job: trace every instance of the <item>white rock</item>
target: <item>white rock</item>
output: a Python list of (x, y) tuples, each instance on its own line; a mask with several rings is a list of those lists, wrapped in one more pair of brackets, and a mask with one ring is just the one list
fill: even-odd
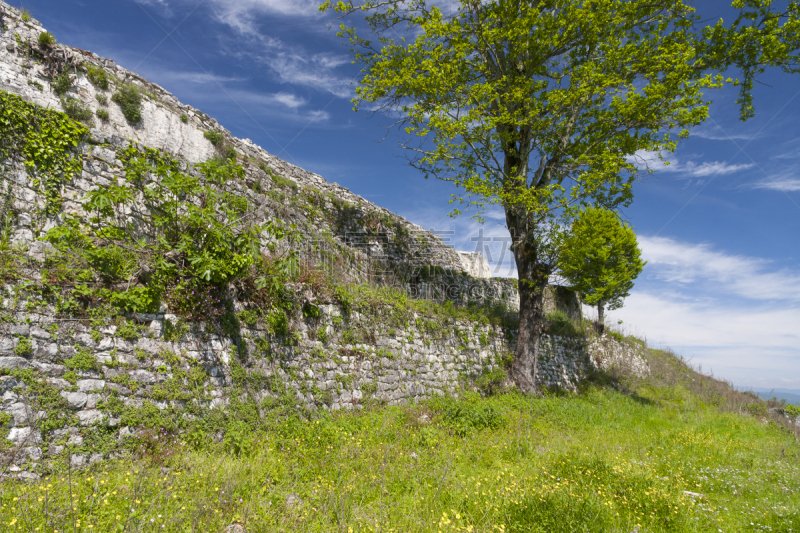
[(24, 453), (28, 456), (28, 459), (35, 461), (41, 460), (43, 455), (40, 447), (30, 446), (32, 447), (27, 447), (23, 449)]
[(30, 427), (17, 427), (11, 429), (7, 438), (17, 445), (32, 444), (39, 444), (42, 442), (41, 433)]
[(89, 392), (97, 390), (101, 390), (105, 388), (105, 380), (87, 379), (85, 380), (80, 380), (76, 383), (80, 392)]
[(96, 424), (100, 422), (104, 419), (103, 413), (98, 410), (89, 410), (85, 411), (81, 411), (76, 414), (82, 426), (88, 426)]
[[(21, 369), (28, 368), (31, 366), (29, 361), (23, 358), (19, 357), (0, 357), (0, 369)], [(0, 340), (0, 350), (4, 349), (4, 345)], [(11, 339), (7, 338), (2, 341), (11, 341)], [(12, 348), (8, 348), (9, 351)]]

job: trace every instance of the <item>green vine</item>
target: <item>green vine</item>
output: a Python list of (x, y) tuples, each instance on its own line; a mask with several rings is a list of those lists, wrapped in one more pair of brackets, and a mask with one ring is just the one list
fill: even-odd
[(63, 113), (47, 109), (24, 100), (19, 96), (0, 90), (0, 161), (12, 158), (22, 158), (30, 175), (38, 178), (38, 183), (42, 186), (46, 201), (46, 213), (51, 214), (59, 211), (62, 203), (61, 190), (65, 183), (82, 172), (82, 160), (76, 149), (79, 143), (88, 130), (85, 126), (71, 119)]

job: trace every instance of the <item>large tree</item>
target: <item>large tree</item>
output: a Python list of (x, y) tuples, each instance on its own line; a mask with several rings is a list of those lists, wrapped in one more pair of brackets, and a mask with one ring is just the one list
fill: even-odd
[(636, 235), (629, 225), (621, 221), (616, 213), (606, 209), (594, 207), (587, 207), (578, 214), (559, 246), (559, 273), (571, 282), (571, 287), (581, 293), (583, 302), (597, 307), (598, 313), (597, 329), (602, 333), (604, 325), (604, 312), (605, 308), (616, 309), (622, 306), (622, 300), (628, 296), (634, 281), (641, 272), (645, 264), (641, 259), (641, 251), (638, 246)]
[[(631, 186), (638, 171), (634, 156), (643, 152), (672, 152), (680, 139), (709, 116), (706, 91), (731, 83), (739, 84), (742, 119), (753, 115), (751, 91), (755, 77), (770, 65), (797, 72), (800, 31), (798, 3), (763, 0), (734, 0), (739, 16), (730, 25), (720, 20), (707, 27), (687, 0), (354, 0), (321, 5), (321, 10), (334, 9), (342, 16), (363, 15), (367, 24), (341, 25), (341, 34), (350, 41), (356, 62), (363, 66), (354, 104), (390, 112), (413, 141), (402, 144), (413, 152), (412, 163), (427, 175), (453, 182), (457, 187), (453, 200), (482, 209), (493, 203), (503, 207), (519, 274), (520, 326), (511, 376), (522, 391), (534, 391), (539, 339), (543, 329), (543, 291), (557, 263), (551, 240), (554, 229), (567, 226), (582, 205), (597, 204), (609, 209), (628, 205), (632, 199)], [(734, 67), (739, 80), (725, 80), (721, 74)]]

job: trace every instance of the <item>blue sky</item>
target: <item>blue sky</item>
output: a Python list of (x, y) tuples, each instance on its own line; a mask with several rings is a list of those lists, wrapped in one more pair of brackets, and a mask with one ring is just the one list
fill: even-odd
[[(635, 201), (623, 215), (636, 228), (647, 264), (624, 308), (610, 313), (608, 322), (644, 337), (654, 346), (669, 346), (704, 369), (742, 386), (800, 389), (800, 77), (769, 72), (756, 88), (756, 119), (739, 122), (734, 90), (712, 92), (711, 118), (669, 157), (671, 162), (635, 185)], [(457, 249), (474, 251), (481, 226), (468, 218), (448, 219), (450, 184), (425, 180), (406, 163), (385, 117), (352, 112), (352, 85), (357, 72), (334, 30), (329, 29), (330, 17), (318, 13), (316, 0), (26, 0), (23, 5), (61, 42), (95, 52), (162, 85), (182, 101), (206, 112), (237, 136), (250, 139), (281, 158), (325, 177), (428, 228), (455, 232), (448, 238)], [(498, 276), (514, 275), (509, 253), (502, 254), (503, 214), (491, 211), (482, 232), (498, 240), (489, 251)], [(697, 6), (709, 20), (731, 16), (725, 1), (703, 0)]]

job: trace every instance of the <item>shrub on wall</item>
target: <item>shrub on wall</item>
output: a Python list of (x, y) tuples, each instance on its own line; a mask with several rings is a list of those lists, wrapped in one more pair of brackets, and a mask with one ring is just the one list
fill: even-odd
[[(84, 208), (90, 215), (89, 225), (74, 216), (48, 233), (49, 240), (72, 268), (90, 272), (89, 277), (103, 282), (79, 294), (76, 287), (69, 294), (85, 304), (107, 302), (127, 311), (146, 312), (156, 310), (161, 301), (166, 301), (177, 314), (195, 320), (208, 320), (222, 328), (224, 316), (231, 313), (226, 289), (230, 283), (246, 275), (251, 275), (261, 255), (261, 236), (263, 231), (279, 239), (286, 235), (277, 221), (258, 225), (253, 222), (247, 199), (225, 189), (229, 180), (243, 178), (244, 169), (230, 161), (213, 160), (197, 165), (188, 173), (181, 162), (162, 152), (133, 145), (119, 154), (125, 169), (125, 182), (91, 190), (84, 201)], [(256, 291), (260, 285), (257, 276), (250, 283)], [(261, 276), (275, 274), (261, 271)]]
[(100, 89), (104, 90), (108, 90), (109, 86), (109, 82), (108, 77), (104, 69), (99, 67), (89, 66), (87, 72), (87, 77), (91, 83)]
[(61, 101), (62, 106), (66, 115), (75, 120), (86, 123), (90, 122), (90, 120), (93, 114), (90, 108), (80, 100), (73, 98), (63, 98)]
[(49, 32), (44, 32), (39, 34), (38, 39), (38, 43), (41, 48), (46, 48), (52, 46), (56, 44), (56, 40), (54, 36)]
[(54, 93), (60, 96), (64, 95), (68, 91), (73, 87), (74, 79), (69, 72), (65, 72), (60, 75), (54, 78), (51, 83), (51, 87)]
[(132, 85), (124, 85), (118, 89), (112, 97), (112, 100), (120, 106), (125, 117), (130, 123), (137, 123), (141, 121), (141, 106), (142, 108), (141, 96), (137, 88)]

